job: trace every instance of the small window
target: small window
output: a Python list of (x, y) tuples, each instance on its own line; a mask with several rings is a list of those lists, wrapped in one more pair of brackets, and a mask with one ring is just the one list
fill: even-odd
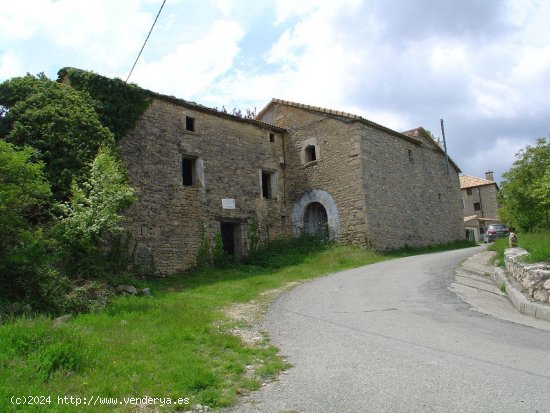
[(311, 162), (317, 160), (317, 158), (316, 149), (314, 145), (308, 145), (305, 149), (305, 161), (306, 163)]
[(408, 157), (410, 162), (413, 162), (413, 155), (412, 150), (409, 149), (408, 152)]
[(481, 210), (481, 206), (480, 203), (474, 203), (474, 209), (475, 211), (479, 211)]
[(466, 191), (467, 195), (472, 195), (472, 190), (471, 188), (467, 188)]
[(182, 158), (182, 182), (184, 186), (192, 186), (196, 184), (195, 159), (187, 158)]
[(185, 118), (185, 126), (187, 131), (191, 131), (194, 132), (195, 130), (195, 118), (194, 118), (187, 116)]
[(273, 133), (269, 133), (269, 141), (272, 143), (276, 142), (275, 141), (275, 134)]

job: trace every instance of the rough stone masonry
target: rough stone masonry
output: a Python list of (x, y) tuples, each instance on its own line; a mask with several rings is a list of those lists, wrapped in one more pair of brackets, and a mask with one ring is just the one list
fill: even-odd
[(446, 243), (464, 238), (463, 213), (458, 175), (461, 170), (451, 161), (448, 175), (443, 151), (422, 127), (402, 134), (355, 115), (274, 99), (260, 112), (255, 120), (238, 117), (183, 100), (152, 93), (153, 100), (133, 131), (119, 141), (120, 153), (128, 168), (131, 182), (139, 198), (125, 216), (126, 225), (138, 242), (137, 257), (141, 264), (157, 274), (165, 274), (183, 271), (195, 265), (200, 246), (205, 242), (213, 248), (217, 233), (227, 252), (239, 258), (246, 255), (254, 238), (262, 241), (304, 234), (325, 236), (336, 241), (371, 245), (374, 249), (384, 250)]

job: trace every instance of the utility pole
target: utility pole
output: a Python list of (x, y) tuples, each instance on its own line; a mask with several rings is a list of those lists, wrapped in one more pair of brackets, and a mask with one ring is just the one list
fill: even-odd
[(444, 128), (444, 123), (443, 119), (440, 119), (441, 124), (441, 128), (443, 140), (445, 156), (446, 167), (446, 171), (447, 175), (450, 175), (449, 164), (448, 154), (447, 150), (446, 143)]

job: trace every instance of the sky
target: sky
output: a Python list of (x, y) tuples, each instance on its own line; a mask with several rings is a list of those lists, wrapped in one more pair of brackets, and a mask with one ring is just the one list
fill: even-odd
[[(149, 40), (129, 80), (153, 91), (217, 108), (261, 109), (275, 98), (354, 113), (397, 131), (403, 131), (422, 126), (441, 138), (440, 119), (444, 119), (448, 153), (465, 174), (484, 177), (487, 170), (493, 170), (498, 184), (501, 180), (501, 175), (511, 167), (519, 150), (535, 143), (537, 138), (550, 137), (550, 0), (172, 0), (167, 0)], [(18, 0), (5, 2), (0, 9), (0, 82), (13, 77), (44, 72), (49, 78), (56, 79), (58, 70), (69, 66), (92, 71), (105, 76), (126, 79), (163, 0)]]

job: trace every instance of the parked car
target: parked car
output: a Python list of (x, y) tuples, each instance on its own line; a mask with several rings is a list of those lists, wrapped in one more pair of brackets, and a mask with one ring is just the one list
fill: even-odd
[(508, 236), (510, 232), (509, 228), (503, 224), (490, 224), (487, 229), (483, 236), (484, 242), (486, 243), (494, 241), (495, 239)]

